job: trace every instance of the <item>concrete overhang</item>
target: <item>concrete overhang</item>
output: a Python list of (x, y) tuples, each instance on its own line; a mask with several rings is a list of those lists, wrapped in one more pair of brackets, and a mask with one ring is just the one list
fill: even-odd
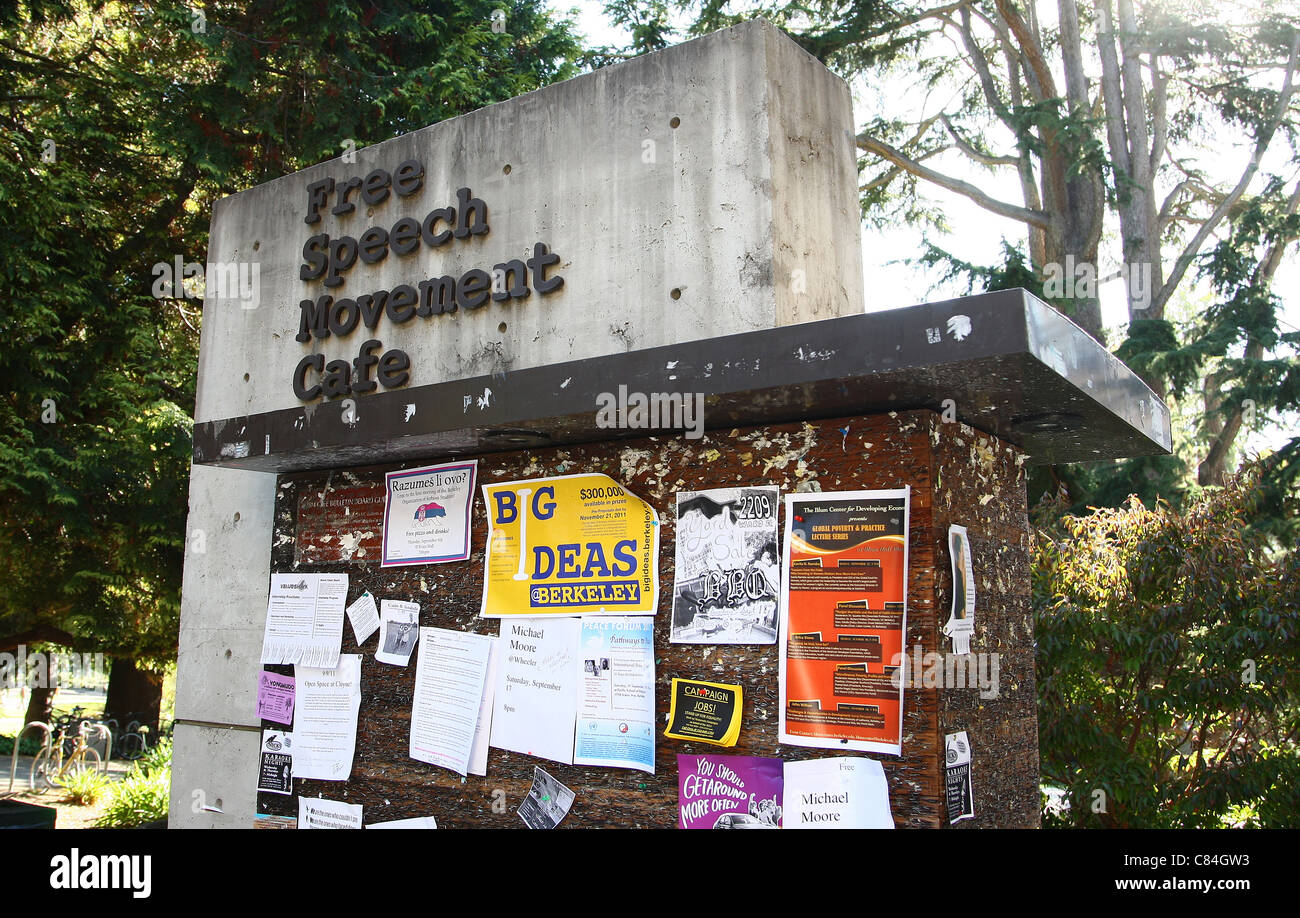
[(872, 313), (835, 318), (373, 394), (355, 398), (200, 423), (194, 429), (195, 463), (276, 472), (341, 467), (646, 436), (683, 436), (682, 430), (611, 429), (597, 425), (598, 398), (604, 392), (704, 394), (704, 428), (711, 430), (924, 408), (932, 409), (1021, 447), (1035, 465), (1166, 454), (1172, 449), (1168, 407), (1131, 370), (1065, 316), (1024, 290), (1015, 289)]

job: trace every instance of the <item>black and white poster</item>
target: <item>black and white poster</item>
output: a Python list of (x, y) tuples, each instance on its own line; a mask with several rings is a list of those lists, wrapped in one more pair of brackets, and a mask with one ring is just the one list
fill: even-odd
[(530, 829), (553, 829), (565, 818), (575, 798), (574, 792), (539, 767), (535, 766), (533, 782), (527, 796), (518, 809), (518, 815)]
[(263, 730), (257, 791), (288, 795), (292, 794), (292, 733), (275, 730)]
[(776, 487), (741, 487), (677, 493), (675, 552), (676, 563), (670, 640), (674, 643), (734, 644), (771, 644), (775, 642), (781, 577), (777, 522), (779, 491)]
[(381, 601), (381, 625), (379, 646), (375, 654), (375, 661), (392, 665), (407, 666), (419, 637), (419, 616), (420, 608), (418, 603), (385, 599)]
[(971, 750), (966, 730), (945, 736), (945, 771), (947, 807), (950, 823), (974, 817), (971, 766)]

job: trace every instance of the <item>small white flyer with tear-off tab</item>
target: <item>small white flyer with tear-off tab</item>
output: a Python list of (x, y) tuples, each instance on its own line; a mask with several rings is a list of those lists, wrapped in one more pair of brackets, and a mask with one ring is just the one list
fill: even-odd
[(968, 654), (974, 630), (975, 616), (975, 585), (969, 540), (966, 527), (950, 525), (948, 538), (952, 565), (953, 601), (950, 617), (942, 631), (952, 639), (953, 653), (957, 655)]

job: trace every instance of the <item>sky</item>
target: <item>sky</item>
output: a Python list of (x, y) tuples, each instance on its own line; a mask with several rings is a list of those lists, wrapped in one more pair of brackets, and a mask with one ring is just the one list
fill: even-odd
[[(882, 231), (864, 225), (862, 247), (866, 312), (871, 312), (965, 295), (964, 282), (939, 283), (937, 274), (906, 263), (922, 252), (922, 232), (908, 225)], [(952, 233), (931, 239), (956, 256), (975, 265), (1001, 263), (1001, 239), (1022, 245), (1026, 234), (1023, 224), (987, 211), (960, 195), (937, 189), (927, 197), (941, 203)], [(561, 13), (574, 9), (577, 28), (592, 45), (625, 46), (631, 37), (625, 31), (609, 25), (600, 0), (549, 0), (551, 8)], [(926, 164), (977, 185), (992, 197), (1021, 204), (1018, 182), (1010, 174), (992, 178), (987, 171), (972, 169), (958, 153)], [(1285, 330), (1300, 331), (1300, 261), (1294, 255), (1294, 247), (1276, 275), (1273, 288), (1283, 302), (1281, 321)], [(1122, 280), (1099, 286), (1104, 325), (1109, 329), (1121, 329), (1128, 320)], [(855, 117), (859, 126), (883, 98), (905, 92), (905, 88), (869, 86), (862, 81), (852, 85)], [(1300, 432), (1300, 418), (1292, 416), (1247, 438), (1247, 449), (1276, 448)], [(1251, 156), (1244, 141), (1220, 149), (1220, 162), (1204, 164), (1208, 172), (1237, 177)], [(1183, 286), (1193, 297), (1208, 293), (1204, 285), (1194, 288), (1185, 281)]]

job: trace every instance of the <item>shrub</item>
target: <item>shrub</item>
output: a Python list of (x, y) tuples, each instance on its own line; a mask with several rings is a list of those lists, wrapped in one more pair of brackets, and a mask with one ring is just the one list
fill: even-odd
[[(42, 741), (38, 734), (34, 732), (24, 737), (20, 745), (19, 754), (23, 756), (35, 756), (42, 748)], [(14, 738), (10, 736), (0, 736), (0, 756), (12, 756)]]
[(67, 799), (75, 805), (94, 805), (104, 794), (109, 789), (110, 781), (107, 776), (96, 769), (87, 769), (78, 773), (70, 773), (64, 777), (63, 786), (67, 793)]
[(1104, 827), (1212, 827), (1226, 825), (1294, 826), (1300, 794), (1300, 550), (1274, 558), (1249, 527), (1259, 490), (1249, 476), (1197, 496), (1180, 512), (1159, 501), (1149, 509), (1134, 497), (1126, 507), (1063, 519), (1051, 534), (1040, 533), (1034, 572), (1041, 764), (1044, 782), (1064, 787), (1071, 805), (1061, 812), (1044, 811), (1044, 824)]
[(161, 768), (170, 768), (172, 753), (172, 738), (164, 737), (154, 746), (146, 751), (144, 755), (134, 762), (134, 767), (144, 773), (149, 774)]
[(169, 807), (170, 779), (170, 766), (147, 773), (133, 767), (124, 779), (116, 785), (102, 815), (95, 825), (108, 828), (127, 828), (167, 819)]
[(138, 826), (167, 819), (169, 809), (170, 777), (172, 742), (170, 738), (164, 738), (132, 765), (124, 779), (117, 785), (104, 813), (96, 824), (101, 827), (121, 828)]

